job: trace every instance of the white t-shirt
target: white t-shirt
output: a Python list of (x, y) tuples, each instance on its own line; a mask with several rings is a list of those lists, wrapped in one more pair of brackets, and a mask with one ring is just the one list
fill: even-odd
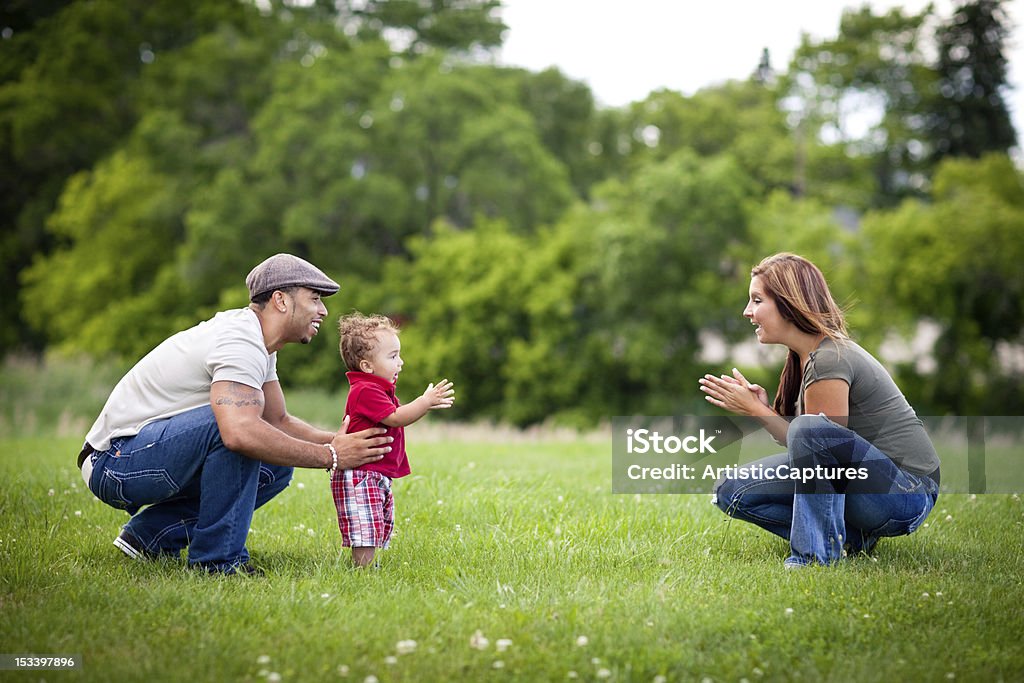
[(169, 337), (139, 361), (116, 385), (99, 416), (86, 437), (87, 442), (98, 451), (108, 450), (112, 438), (136, 435), (145, 425), (210, 403), (210, 388), (214, 381), (233, 381), (258, 389), (268, 382), (277, 380), (276, 353), (270, 355), (265, 347), (260, 323), (254, 311), (244, 308), (217, 313), (213, 318)]

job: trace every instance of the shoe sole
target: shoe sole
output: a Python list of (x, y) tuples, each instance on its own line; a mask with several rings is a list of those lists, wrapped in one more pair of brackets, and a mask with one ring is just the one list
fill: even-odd
[(119, 536), (113, 541), (113, 545), (123, 552), (124, 554), (133, 559), (140, 560), (144, 560), (148, 558), (141, 552), (135, 548), (120, 536)]

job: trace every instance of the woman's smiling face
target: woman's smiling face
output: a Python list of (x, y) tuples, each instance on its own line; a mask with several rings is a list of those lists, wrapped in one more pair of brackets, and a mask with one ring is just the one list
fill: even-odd
[(751, 280), (749, 291), (749, 301), (743, 313), (756, 327), (755, 333), (760, 343), (781, 343), (784, 333), (792, 324), (785, 320), (780, 313), (774, 298), (769, 295), (763, 285), (759, 276), (754, 276)]

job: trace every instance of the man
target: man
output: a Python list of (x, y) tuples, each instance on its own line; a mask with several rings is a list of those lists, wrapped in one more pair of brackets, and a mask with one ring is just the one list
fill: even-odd
[(246, 278), (251, 302), (247, 308), (221, 312), (197, 326), (171, 336), (139, 361), (116, 386), (86, 438), (78, 463), (87, 486), (100, 500), (133, 515), (113, 544), (132, 558), (176, 556), (187, 546), (189, 565), (213, 573), (261, 573), (251, 565), (245, 544), (253, 512), (289, 485), (293, 467), (333, 469), (355, 468), (380, 459), (391, 450), (382, 427), (347, 434), (348, 416), (337, 433), (320, 430), (288, 414), (276, 370), (276, 352), (287, 343), (310, 343), (328, 312), (321, 298), (336, 293), (340, 286), (311, 264), (290, 254), (278, 254), (257, 265)]

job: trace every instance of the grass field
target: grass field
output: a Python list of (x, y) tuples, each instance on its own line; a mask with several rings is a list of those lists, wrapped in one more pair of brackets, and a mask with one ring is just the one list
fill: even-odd
[(1013, 495), (943, 496), (925, 528), (909, 538), (882, 541), (874, 558), (857, 558), (835, 569), (782, 570), (787, 545), (747, 525), (729, 522), (705, 496), (623, 496), (610, 494), (610, 441), (604, 438), (435, 429), (408, 430), (415, 475), (396, 484), (397, 532), (378, 570), (353, 570), (341, 549), (325, 474), (299, 470), (291, 487), (255, 516), (248, 548), (268, 574), (262, 579), (198, 576), (174, 561), (142, 563), (129, 560), (110, 544), (127, 515), (97, 502), (87, 493), (72, 462), (79, 438), (4, 438), (0, 463), (0, 653), (73, 654), (82, 657), (79, 671), (0, 671), (1, 680), (178, 681), (383, 681), (757, 680), (1021, 680), (1024, 676), (1024, 556), (1024, 503)]

